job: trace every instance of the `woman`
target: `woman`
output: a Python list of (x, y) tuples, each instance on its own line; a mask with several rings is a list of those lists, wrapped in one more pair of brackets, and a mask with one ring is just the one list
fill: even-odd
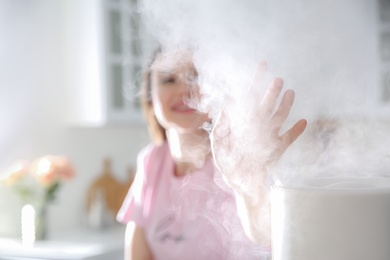
[[(239, 155), (241, 160), (234, 162), (224, 160), (227, 153), (234, 153), (237, 144), (234, 140), (240, 133), (231, 128), (221, 136), (220, 131), (229, 122), (228, 113), (233, 107), (232, 102), (227, 102), (214, 124), (211, 135), (202, 126), (210, 121), (208, 115), (197, 110), (195, 101), (200, 97), (199, 90), (196, 80), (197, 74), (188, 52), (169, 54), (157, 51), (145, 73), (142, 89), (142, 105), (154, 143), (139, 152), (136, 179), (131, 188), (118, 215), (118, 220), (127, 224), (125, 253), (126, 259), (258, 259), (269, 253), (269, 236), (265, 235), (270, 230), (261, 230), (263, 225), (258, 225), (259, 219), (257, 213), (267, 207), (266, 187), (263, 182), (256, 184), (258, 196), (254, 202), (247, 199), (247, 194), (238, 188), (232, 176), (239, 176), (244, 161), (250, 157), (243, 153)], [(261, 160), (260, 170), (263, 177), (267, 176), (267, 167), (279, 158), (287, 148), (305, 129), (307, 121), (301, 120), (283, 135), (279, 137), (278, 133), (289, 112), (295, 95), (291, 90), (286, 92), (277, 111), (273, 113), (277, 98), (281, 92), (283, 83), (280, 79), (275, 79), (259, 107), (258, 115), (263, 122), (259, 134), (268, 136), (267, 143), (272, 151)]]

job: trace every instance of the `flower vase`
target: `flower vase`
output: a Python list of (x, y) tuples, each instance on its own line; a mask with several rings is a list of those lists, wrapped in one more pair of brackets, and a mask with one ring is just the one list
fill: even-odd
[(36, 208), (35, 217), (34, 224), (35, 222), (35, 240), (43, 240), (47, 239), (47, 205), (40, 205), (42, 206)]
[(47, 205), (45, 204), (37, 206), (37, 205), (34, 206), (30, 204), (26, 204), (22, 207), (21, 214), (21, 238), (23, 245), (32, 246), (35, 241), (43, 240), (47, 239)]

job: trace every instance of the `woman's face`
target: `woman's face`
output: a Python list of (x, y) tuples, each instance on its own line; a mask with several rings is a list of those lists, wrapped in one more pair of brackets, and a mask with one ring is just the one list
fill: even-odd
[(160, 55), (153, 64), (151, 78), (151, 90), (153, 107), (155, 115), (160, 124), (166, 129), (174, 128), (180, 132), (191, 132), (198, 131), (204, 122), (209, 121), (207, 114), (201, 113), (196, 109), (197, 101), (200, 97), (199, 90), (197, 83), (197, 73), (191, 61), (185, 56), (173, 57)]

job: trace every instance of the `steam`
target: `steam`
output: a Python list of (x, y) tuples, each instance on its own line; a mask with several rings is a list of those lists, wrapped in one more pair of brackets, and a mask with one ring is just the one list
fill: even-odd
[[(284, 78), (285, 88), (293, 88), (298, 96), (284, 129), (290, 128), (301, 117), (309, 120), (309, 129), (287, 152), (273, 172), (273, 179), (280, 184), (287, 184), (305, 177), (348, 176), (387, 175), (390, 158), (387, 149), (390, 141), (381, 122), (374, 123), (377, 98), (374, 89), (379, 86), (377, 56), (375, 5), (366, 1), (331, 1), (235, 0), (180, 0), (144, 0), (140, 8), (147, 29), (163, 47), (165, 51), (192, 49), (194, 63), (198, 72), (202, 96), (199, 109), (209, 113), (214, 120), (228, 99), (236, 103), (236, 110), (230, 110), (230, 126), (243, 133), (237, 142), (241, 144), (240, 149), (254, 155), (266, 153), (266, 146), (259, 146), (255, 137), (260, 134), (254, 130), (262, 123), (245, 116), (246, 111), (253, 113), (253, 107), (260, 103), (271, 79), (276, 76)], [(250, 201), (259, 196), (254, 189), (250, 190), (247, 185), (258, 180), (258, 176), (244, 176), (241, 187), (235, 187), (240, 191), (251, 191)], [(262, 81), (257, 82), (255, 75), (258, 64), (266, 60), (269, 69)], [(252, 173), (256, 172), (256, 164), (244, 166)], [(226, 154), (226, 161), (237, 159), (235, 154)]]
[(351, 178), (390, 177), (389, 167), (390, 163), (390, 154), (386, 147), (390, 146), (389, 129), (389, 125), (383, 121), (364, 118), (359, 120), (340, 119), (326, 122), (317, 121), (317, 125), (313, 123), (307, 131), (306, 136), (300, 147), (293, 146), (286, 155), (280, 162), (278, 172), (279, 184), (288, 185), (300, 185), (305, 178), (331, 177), (334, 178)]
[[(280, 0), (275, 1), (257, 0), (236, 1), (232, 0), (196, 1), (187, 0), (179, 1), (158, 1), (144, 0), (139, 8), (147, 29), (163, 47), (165, 51), (192, 50), (194, 62), (200, 76), (199, 80), (203, 97), (198, 107), (215, 118), (228, 97), (238, 103), (237, 108), (242, 111), (247, 111), (247, 107), (254, 104), (248, 101), (248, 92), (253, 90), (259, 103), (274, 75), (284, 78), (285, 88), (294, 88), (297, 97), (286, 128), (300, 118), (307, 118), (313, 125), (318, 120), (338, 120), (339, 131), (336, 139), (331, 141), (335, 150), (342, 148), (348, 157), (356, 145), (361, 146), (364, 137), (360, 135), (354, 140), (348, 137), (350, 130), (354, 135), (360, 126), (356, 125), (357, 119), (365, 119), (367, 123), (374, 118), (378, 100), (379, 77), (376, 52), (377, 45), (375, 32), (371, 35), (366, 34), (376, 28), (375, 5), (362, 0), (357, 5), (355, 1), (329, 1), (323, 2), (296, 1), (292, 2)], [(261, 61), (267, 61), (269, 69), (266, 79), (262, 82), (253, 82), (257, 66)], [(234, 118), (236, 127), (246, 126), (248, 122), (238, 114)], [(311, 136), (307, 135), (304, 145), (310, 146)], [(378, 131), (372, 127), (368, 130)], [(255, 133), (247, 132), (248, 136)], [(362, 156), (354, 153), (357, 157)]]
[[(368, 26), (365, 17), (369, 18), (365, 10), (360, 10), (353, 1), (329, 1), (322, 3), (313, 3), (305, 1), (295, 1), (291, 4), (286, 1), (234, 1), (230, 0), (198, 1), (154, 1), (144, 0), (141, 9), (147, 28), (166, 49), (176, 50), (190, 46), (195, 50), (194, 57), (196, 66), (204, 80), (202, 86), (209, 99), (205, 99), (203, 104), (208, 104), (208, 109), (214, 109), (221, 106), (221, 99), (227, 95), (235, 96), (247, 88), (257, 64), (262, 61), (267, 61), (273, 73), (282, 76), (289, 87), (293, 87), (302, 96), (296, 106), (300, 114), (315, 118), (320, 113), (325, 116), (355, 112), (367, 110), (367, 102), (358, 94), (366, 89), (367, 84), (377, 84), (376, 79), (370, 76), (375, 68), (371, 63), (373, 54), (363, 46), (367, 37), (363, 29)], [(310, 107), (314, 114), (308, 112), (306, 107)]]

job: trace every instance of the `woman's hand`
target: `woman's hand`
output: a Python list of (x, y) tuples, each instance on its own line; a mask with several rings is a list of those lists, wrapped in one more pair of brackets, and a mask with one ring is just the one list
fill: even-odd
[[(244, 102), (247, 108), (243, 107), (244, 103), (231, 99), (227, 101), (215, 121), (213, 129), (210, 137), (214, 160), (221, 173), (227, 178), (238, 179), (260, 174), (264, 175), (267, 168), (279, 160), (288, 147), (302, 134), (307, 124), (306, 120), (302, 119), (281, 135), (280, 131), (288, 116), (294, 101), (295, 94), (293, 90), (286, 90), (281, 100), (280, 104), (276, 107), (278, 99), (283, 89), (283, 80), (279, 78), (275, 78), (271, 83), (263, 99), (259, 103), (249, 92)], [(247, 181), (242, 180), (244, 184)]]

